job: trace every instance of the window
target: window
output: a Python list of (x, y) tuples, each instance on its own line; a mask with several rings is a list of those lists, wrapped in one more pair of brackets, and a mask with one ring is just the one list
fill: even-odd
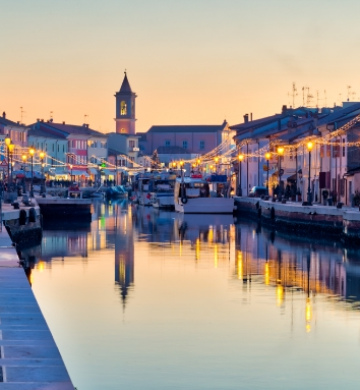
[(132, 149), (135, 147), (135, 140), (129, 140), (129, 148)]
[(120, 133), (126, 133), (126, 132), (125, 128), (121, 128)]
[(165, 140), (165, 146), (168, 147), (172, 144), (171, 143), (170, 140)]
[(183, 148), (186, 149), (188, 148), (188, 141), (184, 140), (183, 143)]
[(200, 150), (204, 150), (205, 148), (205, 141), (201, 140), (203, 141), (200, 141), (200, 145), (199, 146)]
[(120, 115), (127, 115), (127, 106), (125, 101), (121, 101), (120, 108)]
[(343, 150), (342, 153), (343, 151), (342, 156), (345, 157), (345, 139), (344, 137), (342, 141), (343, 143)]

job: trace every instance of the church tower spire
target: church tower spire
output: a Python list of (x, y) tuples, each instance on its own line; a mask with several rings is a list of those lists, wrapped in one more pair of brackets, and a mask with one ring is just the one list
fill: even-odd
[(116, 133), (129, 134), (135, 134), (135, 100), (137, 96), (131, 89), (127, 76), (126, 69), (124, 73), (124, 78), (121, 86), (119, 91), (114, 95), (116, 99)]

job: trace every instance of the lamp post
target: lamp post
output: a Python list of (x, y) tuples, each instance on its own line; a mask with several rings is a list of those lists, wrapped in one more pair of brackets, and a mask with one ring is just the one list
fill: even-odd
[(281, 147), (281, 146), (277, 148), (277, 150), (279, 157), (279, 169), (278, 173), (279, 179), (279, 198), (283, 197), (282, 196), (281, 175), (282, 177), (281, 160), (282, 155), (283, 157), (284, 151), (284, 147)]
[(21, 158), (22, 158), (23, 165), (23, 169), (25, 172), (26, 159), (27, 161), (27, 155), (25, 154), (23, 154)]
[(9, 152), (10, 154), (9, 148), (10, 142), (11, 144), (11, 139), (9, 135), (8, 134), (5, 138), (5, 143), (7, 151), (7, 172), (8, 182), (9, 184), (10, 172), (10, 159)]
[(308, 180), (308, 184), (307, 201), (308, 205), (311, 205), (312, 203), (312, 197), (310, 183), (311, 177), (310, 179), (311, 171), (311, 152), (313, 148), (313, 144), (310, 140), (307, 144), (307, 148), (309, 153), (309, 167)]
[(267, 162), (267, 178), (266, 185), (267, 191), (267, 195), (269, 195), (269, 161), (271, 157), (271, 155), (268, 151), (266, 154), (265, 152), (265, 158)]
[(218, 167), (219, 157), (215, 157), (215, 160), (214, 158), (215, 163), (216, 175), (218, 172)]
[(35, 153), (35, 149), (32, 147), (29, 148), (29, 152), (31, 159), (31, 182), (30, 193), (30, 197), (34, 197), (33, 186), (33, 158)]
[(12, 141), (11, 141), (8, 146), (8, 148), (10, 159), (9, 164), (10, 162), (10, 173), (8, 179), (9, 184), (11, 184), (12, 180), (11, 180), (13, 165), (13, 153), (15, 146)]
[(239, 154), (238, 156), (239, 164), (239, 181), (238, 192), (238, 196), (242, 196), (242, 175), (241, 177), (242, 173), (241, 164), (244, 158), (244, 156), (243, 154)]
[[(26, 175), (25, 166), (26, 168), (27, 155), (25, 154), (23, 154), (21, 158), (22, 158), (22, 162), (23, 162), (22, 168), (24, 172), (24, 175)], [(23, 192), (26, 193), (26, 183), (24, 178), (23, 181)]]
[(41, 166), (42, 181), (41, 182), (41, 194), (44, 194), (45, 192), (45, 185), (44, 168), (44, 159), (46, 155), (45, 152), (41, 151), (39, 154)]

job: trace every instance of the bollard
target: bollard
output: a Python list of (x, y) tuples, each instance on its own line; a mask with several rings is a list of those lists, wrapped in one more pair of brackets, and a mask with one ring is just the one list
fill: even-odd
[(19, 213), (19, 225), (25, 225), (26, 223), (27, 215), (25, 210), (23, 209), (21, 209)]
[(36, 212), (34, 208), (30, 208), (29, 211), (29, 222), (35, 222), (36, 220)]

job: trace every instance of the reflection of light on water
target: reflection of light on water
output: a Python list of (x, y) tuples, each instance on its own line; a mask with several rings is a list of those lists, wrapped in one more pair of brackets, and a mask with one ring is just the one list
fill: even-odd
[(39, 260), (36, 266), (36, 267), (41, 273), (45, 268), (45, 262), (40, 260), (40, 262)]
[(214, 247), (214, 267), (217, 268), (218, 266), (218, 247), (217, 243)]
[(200, 258), (200, 240), (198, 237), (196, 240), (195, 246), (195, 250), (196, 260), (199, 260)]
[(212, 243), (213, 241), (214, 236), (214, 232), (212, 228), (209, 229), (208, 239), (209, 243)]
[(277, 284), (276, 292), (277, 300), (277, 305), (278, 307), (282, 306), (284, 299), (284, 289), (282, 285), (281, 284)]
[(270, 275), (269, 264), (267, 261), (265, 264), (265, 269), (264, 273), (265, 279), (265, 284), (268, 285), (269, 285), (270, 281)]
[(238, 251), (237, 256), (237, 273), (238, 279), (242, 280), (243, 278), (243, 263), (242, 252), (240, 251)]
[(312, 307), (310, 297), (307, 297), (305, 309), (306, 328), (306, 331), (309, 332), (311, 331), (312, 310)]

